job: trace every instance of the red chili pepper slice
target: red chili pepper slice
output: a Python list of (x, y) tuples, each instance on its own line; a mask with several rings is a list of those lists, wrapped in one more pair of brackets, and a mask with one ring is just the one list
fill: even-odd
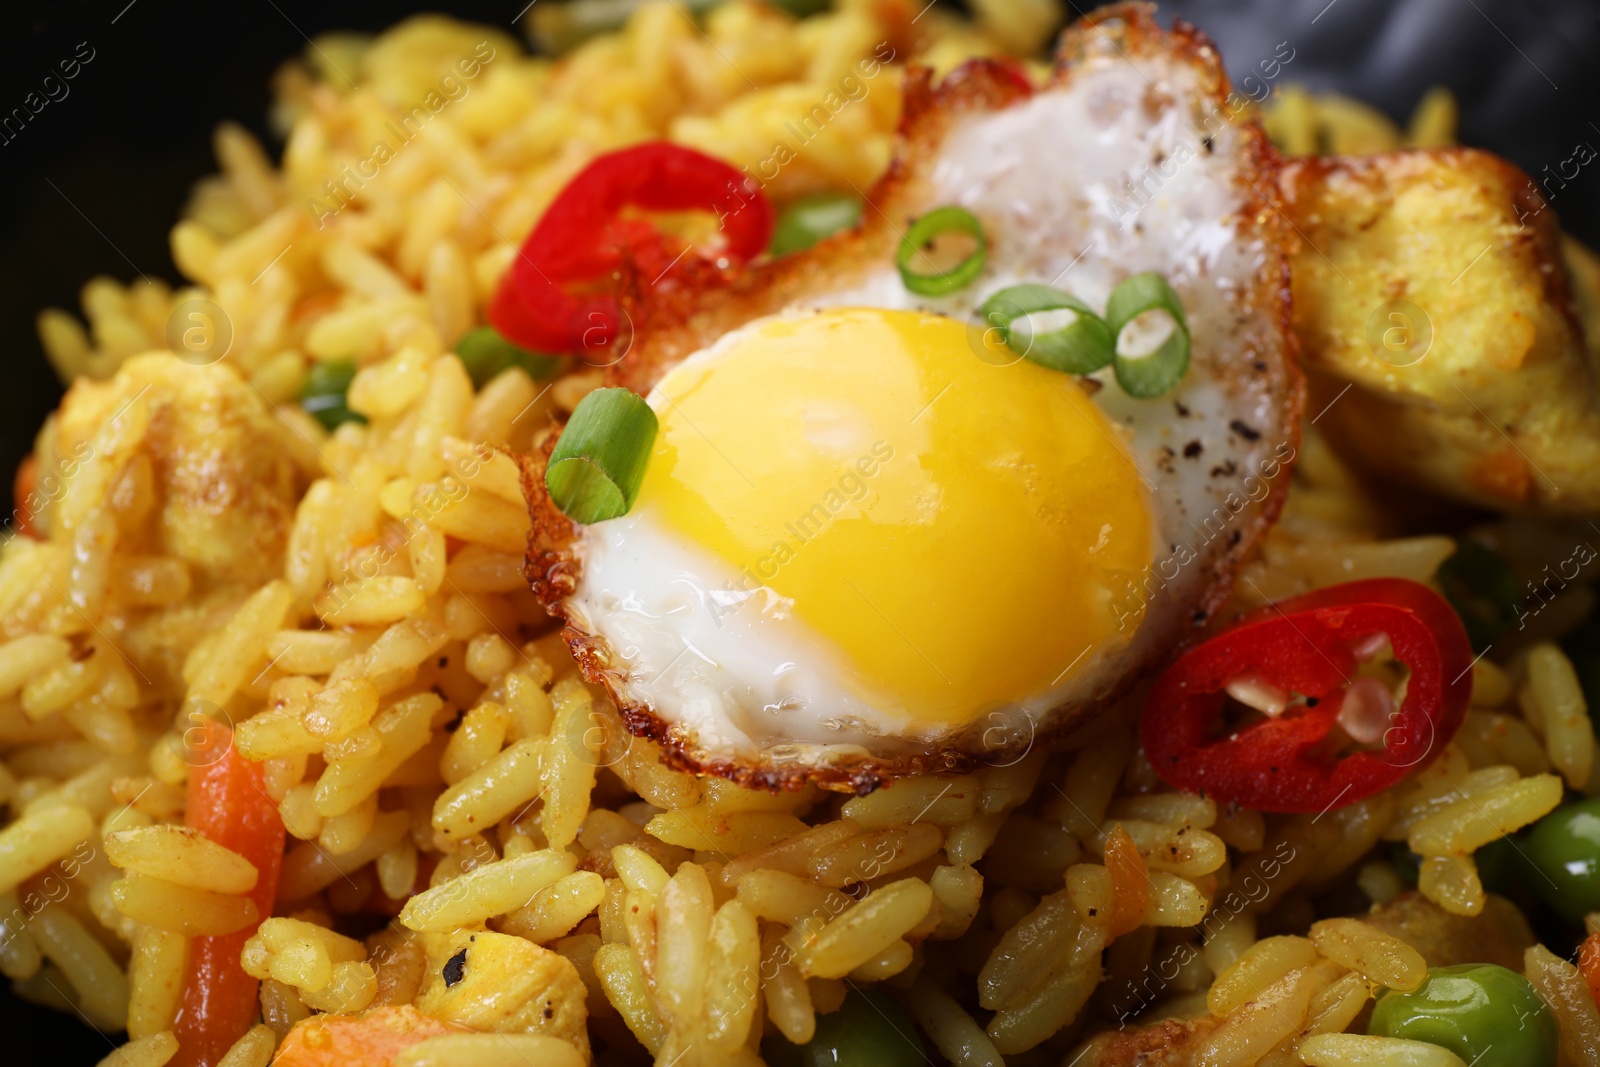
[[(1252, 613), (1221, 634), (1186, 653), (1158, 679), (1147, 700), (1142, 723), (1143, 745), (1155, 771), (1172, 786), (1259, 810), (1277, 812), (1319, 812), (1376, 794), (1433, 759), (1461, 726), (1471, 691), (1472, 651), (1462, 623), (1446, 601), (1423, 585), (1402, 579), (1373, 579), (1329, 587)], [(1358, 663), (1351, 645), (1380, 632), (1388, 637), (1395, 658), (1409, 669), (1404, 698), (1392, 716), (1382, 751), (1329, 752), (1328, 742)], [(1226, 706), (1225, 686), (1251, 672), (1283, 690), (1309, 698), (1278, 716), (1218, 736)]]
[(714, 256), (740, 267), (768, 248), (774, 224), (773, 206), (752, 178), (726, 163), (689, 148), (666, 142), (649, 142), (599, 156), (575, 176), (550, 205), (507, 272), (489, 308), (489, 321), (500, 333), (520, 345), (538, 351), (574, 353), (604, 349), (618, 336), (621, 310), (610, 285), (626, 254), (656, 283), (674, 269), (684, 250), (674, 247), (647, 221), (622, 215), (627, 207), (658, 212), (714, 211), (725, 244)]

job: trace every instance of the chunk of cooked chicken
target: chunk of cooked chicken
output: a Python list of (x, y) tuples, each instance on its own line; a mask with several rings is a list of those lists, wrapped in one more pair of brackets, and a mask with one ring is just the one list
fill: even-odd
[(1338, 446), (1376, 471), (1454, 498), (1499, 509), (1546, 515), (1600, 511), (1600, 394), (1564, 263), (1556, 218), (1520, 169), (1486, 152), (1443, 148), (1355, 158), (1328, 157), (1290, 162), (1280, 176), (1281, 207), (1300, 234), (1292, 260), (1295, 324), (1314, 397), (1307, 409)]
[(235, 583), (259, 583), (277, 575), (303, 478), (294, 455), (304, 447), (258, 392), (223, 363), (197, 367), (168, 354), (150, 354), (128, 360), (109, 381), (78, 379), (67, 393), (47, 435), (49, 456), (41, 447), (41, 469), (54, 469), (54, 457), (72, 457), (78, 462), (61, 495), (35, 520), (52, 541), (68, 542), (98, 511), (109, 508), (117, 515), (117, 550), (175, 556), (204, 578)]
[(1220, 1023), (1219, 1019), (1208, 1015), (1192, 1020), (1172, 1019), (1100, 1034), (1086, 1043), (1074, 1057), (1068, 1057), (1064, 1062), (1079, 1067), (1193, 1067), (1201, 1045)]
[(482, 1032), (523, 1032), (558, 1038), (573, 1043), (587, 1061), (589, 1053), (585, 986), (574, 965), (561, 955), (516, 936), (482, 930), (419, 934), (429, 962), (415, 1005), (424, 1014)]
[(1364, 918), (1365, 922), (1406, 942), (1419, 952), (1430, 966), (1452, 966), (1468, 963), (1494, 963), (1520, 972), (1525, 949), (1536, 942), (1534, 936), (1520, 909), (1504, 898), (1489, 894), (1483, 913), (1473, 917), (1452, 915), (1413, 889), (1375, 907)]

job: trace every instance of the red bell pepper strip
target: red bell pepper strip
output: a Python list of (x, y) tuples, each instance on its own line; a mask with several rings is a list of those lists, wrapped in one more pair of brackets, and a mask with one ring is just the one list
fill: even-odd
[[(272, 916), (286, 834), (277, 807), (265, 791), (261, 765), (245, 759), (233, 746), (230, 728), (206, 717), (186, 733), (191, 767), (187, 788), (186, 825), (248, 859), (258, 869), (258, 881), (249, 894), (262, 918)], [(257, 1019), (259, 1008), (257, 980), (244, 972), (239, 959), (244, 944), (256, 931), (256, 924), (231, 934), (191, 938), (183, 998), (173, 1026), (180, 1047), (168, 1067), (213, 1067)]]
[[(1433, 759), (1461, 727), (1470, 695), (1472, 652), (1461, 620), (1443, 599), (1419, 583), (1399, 579), (1373, 579), (1330, 587), (1259, 610), (1181, 657), (1160, 677), (1147, 698), (1142, 725), (1143, 745), (1155, 771), (1171, 785), (1258, 810), (1278, 812), (1318, 812), (1356, 802), (1383, 790)], [(1382, 751), (1361, 750), (1342, 755), (1329, 749), (1346, 690), (1358, 667), (1352, 645), (1379, 632), (1387, 636), (1395, 658), (1410, 670), (1404, 697), (1385, 732)], [(1251, 672), (1280, 689), (1308, 698), (1278, 716), (1221, 734), (1226, 703), (1225, 686)]]
[(724, 243), (712, 256), (739, 267), (768, 249), (774, 224), (773, 207), (752, 178), (726, 163), (680, 145), (660, 141), (641, 144), (597, 157), (573, 178), (545, 211), (500, 284), (487, 313), (492, 326), (511, 341), (535, 351), (579, 353), (603, 350), (618, 337), (621, 313), (612, 285), (626, 254), (654, 284), (672, 271), (685, 250), (671, 247), (657, 228), (641, 218), (623, 216), (626, 208), (659, 212), (714, 211)]

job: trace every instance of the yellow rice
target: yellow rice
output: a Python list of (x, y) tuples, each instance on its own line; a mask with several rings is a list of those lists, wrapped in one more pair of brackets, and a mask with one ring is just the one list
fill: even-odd
[[(290, 835), (276, 910), (244, 945), (245, 971), (261, 980), (261, 1021), (233, 1045), (224, 1067), (261, 1067), (311, 1013), (421, 1004), (474, 1030), (515, 1029), (488, 1014), (491, 992), (452, 993), (439, 962), (478, 952), (473, 989), (498, 983), (521, 991), (519, 1004), (563, 1004), (515, 1032), (435, 1036), (396, 1058), (399, 1067), (589, 1063), (591, 1041), (663, 1062), (755, 1063), (764, 1030), (804, 1043), (852, 987), (878, 983), (903, 1003), (939, 1056), (967, 1067), (1103, 1048), (1113, 1029), (1137, 1019), (1206, 1018), (1196, 1062), (1447, 1067), (1461, 1061), (1435, 1046), (1348, 1034), (1378, 987), (1415, 988), (1426, 968), (1401, 939), (1352, 917), (1317, 919), (1314, 895), (1345, 883), (1376, 904), (1395, 898), (1401, 884), (1385, 842), (1406, 842), (1421, 857), (1420, 891), (1446, 911), (1475, 916), (1487, 899), (1469, 853), (1552, 809), (1563, 784), (1594, 794), (1594, 740), (1571, 664), (1552, 642), (1536, 643), (1511, 664), (1474, 664), (1474, 707), (1462, 735), (1419, 775), (1380, 795), (1326, 816), (1267, 816), (1159, 788), (1133, 737), (1116, 718), (1009, 767), (901, 783), (848, 801), (812, 792), (768, 796), (670, 769), (657, 747), (624, 729), (540, 618), (519, 571), (528, 522), (514, 465), (497, 450), (534, 446), (553, 413), (570, 410), (599, 379), (568, 373), (546, 388), (510, 370), (476, 390), (449, 348), (482, 311), (517, 244), (564, 182), (595, 153), (651, 137), (669, 137), (745, 166), (760, 166), (785, 122), (829, 92), (898, 27), (891, 8), (850, 0), (801, 24), (760, 3), (732, 0), (710, 10), (702, 27), (666, 1), (556, 62), (526, 57), (506, 34), (445, 19), (415, 18), (377, 38), (329, 37), (278, 76), (279, 167), (247, 132), (229, 124), (218, 131), (219, 176), (201, 184), (172, 234), (173, 258), (189, 282), (90, 280), (82, 292), (83, 321), (58, 309), (39, 319), (45, 350), (64, 381), (161, 382), (159, 364), (137, 357), (165, 347), (174, 315), (201, 329), (184, 370), (217, 404), (243, 404), (262, 415), (244, 447), (272, 457), (251, 482), (277, 487), (279, 541), (257, 553), (219, 541), (211, 558), (149, 543), (146, 518), (156, 503), (149, 437), (165, 415), (153, 399), (84, 428), (53, 420), (39, 434), (40, 462), (76, 465), (37, 517), (47, 538), (11, 541), (0, 556), (0, 972), (38, 999), (131, 1039), (104, 1064), (157, 1067), (173, 1055), (188, 938), (243, 929), (262, 918), (246, 895), (257, 871), (249, 862), (180, 827), (195, 714), (228, 719)], [(1308, 432), (1288, 513), (1246, 571), (1239, 606), (1368, 575), (1430, 580), (1454, 543), (1441, 535), (1385, 539), (1379, 505), (1313, 431)], [(768, 192), (782, 204), (815, 190), (866, 189), (886, 166), (899, 110), (901, 63), (886, 66)], [(1012, 51), (1033, 61), (1062, 12), (1049, 0), (983, 0), (972, 24), (933, 8), (919, 17), (908, 56), (945, 71), (970, 55)], [(1355, 103), (1283, 87), (1265, 119), (1288, 151), (1374, 151), (1399, 145), (1402, 133)], [(1575, 968), (1530, 948), (1525, 970), (1551, 1004), (1567, 1047), (1600, 1057), (1600, 1020)], [(316, 361), (355, 358), (348, 403), (370, 421), (326, 434), (291, 403)], [(1101, 860), (1118, 826), (1132, 838), (1149, 873), (1147, 909), (1134, 933), (1109, 941), (1115, 899)], [(1430, 94), (1404, 136), (1413, 145), (1453, 139), (1454, 103)], [(385, 897), (396, 922), (362, 941), (332, 928)], [(368, 180), (361, 166), (389, 123), (410, 121), (406, 144)], [(205, 363), (222, 322), (233, 341), (223, 366)]]

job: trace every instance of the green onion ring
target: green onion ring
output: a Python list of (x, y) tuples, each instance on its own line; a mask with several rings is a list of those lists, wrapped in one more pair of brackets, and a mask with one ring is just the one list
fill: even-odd
[(630, 509), (638, 494), (658, 428), (658, 418), (643, 398), (625, 388), (603, 388), (586, 395), (573, 412), (550, 457), (544, 479), (552, 501), (571, 519), (584, 525), (619, 517)]
[(1117, 353), (1113, 360), (1113, 369), (1119, 385), (1131, 396), (1145, 398), (1160, 396), (1175, 387), (1183, 378), (1188, 368), (1191, 344), (1184, 309), (1178, 296), (1163, 276), (1155, 272), (1146, 272), (1130, 277), (1115, 287), (1107, 303), (1106, 320), (1114, 336), (1119, 340), (1125, 327), (1144, 312), (1158, 309), (1168, 311), (1175, 325), (1171, 335), (1158, 350), (1145, 357), (1130, 358)]
[[(958, 206), (943, 206), (933, 210), (914, 221), (902, 239), (896, 255), (896, 264), (905, 286), (911, 292), (925, 296), (944, 296), (966, 287), (978, 277), (986, 263), (987, 243), (981, 222), (970, 212)], [(922, 274), (910, 268), (911, 260), (936, 238), (946, 233), (967, 233), (975, 239), (976, 246), (973, 252), (949, 270)]]
[[(995, 330), (1005, 345), (1018, 354), (1046, 368), (1075, 375), (1089, 374), (1111, 363), (1114, 353), (1114, 337), (1109, 325), (1086, 304), (1072, 295), (1043, 284), (1021, 284), (1000, 290), (989, 297), (979, 309), (982, 320)], [(1071, 310), (1078, 316), (1072, 323), (1060, 329), (1027, 337), (1027, 345), (1020, 347), (1012, 327), (1013, 321), (1030, 313), (1052, 310)]]

